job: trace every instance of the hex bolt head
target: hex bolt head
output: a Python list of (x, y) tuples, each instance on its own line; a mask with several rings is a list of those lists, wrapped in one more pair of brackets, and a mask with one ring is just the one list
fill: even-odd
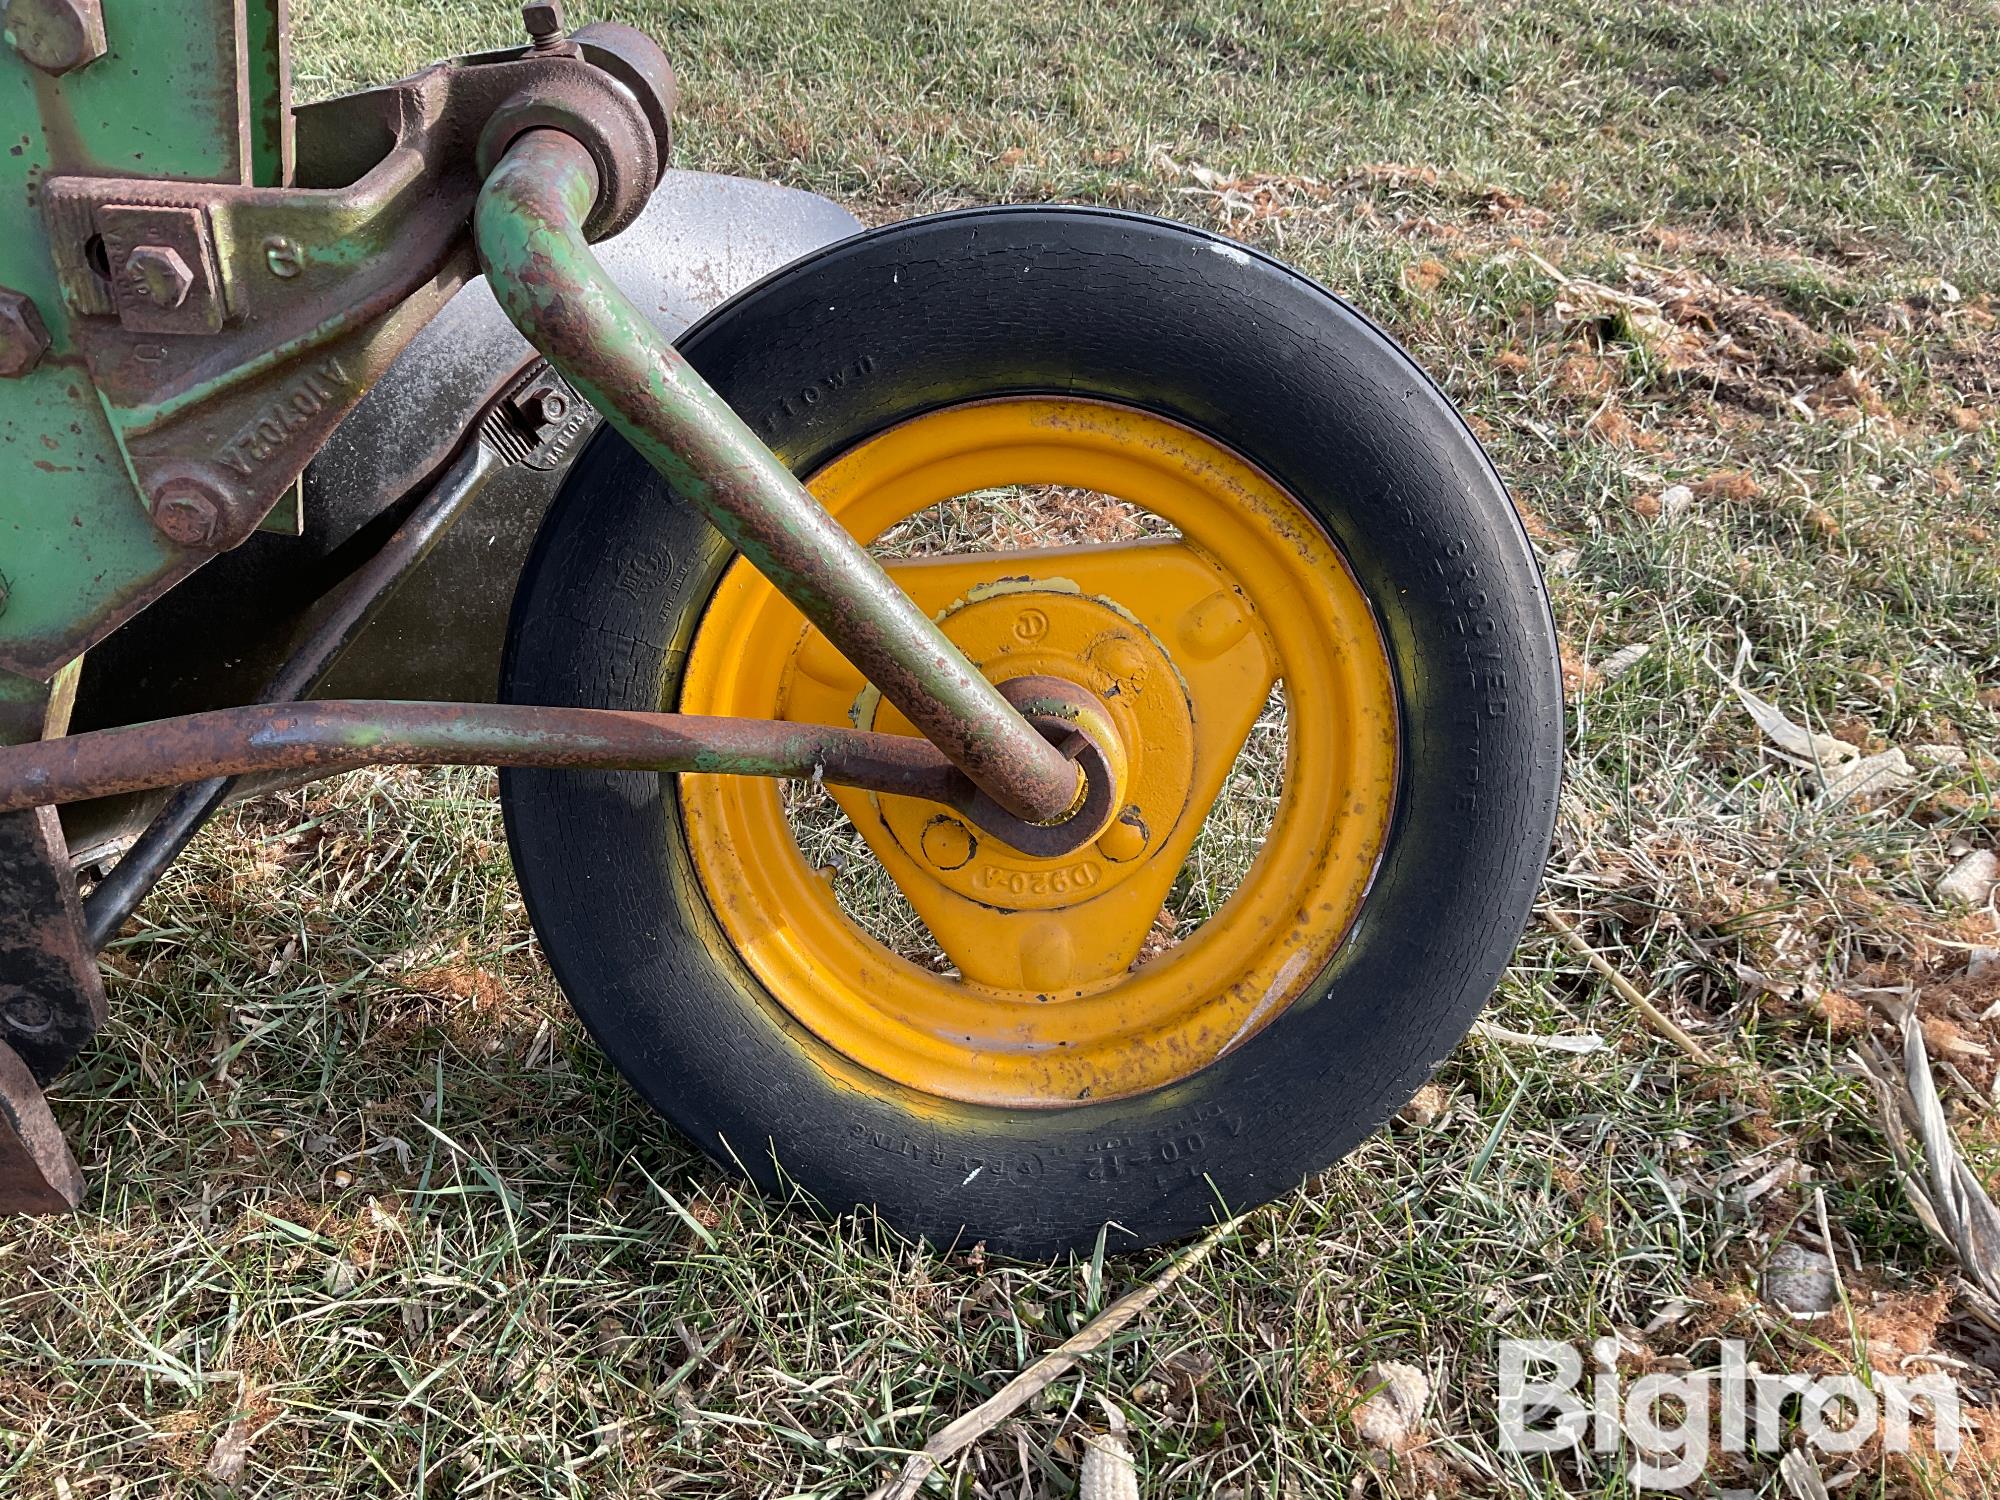
[(558, 0), (530, 0), (522, 9), (523, 25), (532, 44), (536, 51), (554, 50), (563, 46), (566, 40), (564, 11)]
[(546, 386), (532, 386), (512, 396), (507, 403), (507, 410), (523, 433), (539, 443), (552, 427), (559, 425), (570, 412), (569, 399), (561, 390)]
[(156, 528), (170, 541), (181, 547), (196, 548), (209, 546), (218, 534), (222, 521), (222, 509), (208, 487), (199, 480), (189, 477), (176, 477), (165, 481), (152, 493), (151, 517)]
[(34, 303), (24, 294), (0, 287), (0, 378), (12, 378), (26, 375), (38, 365), (49, 344), (46, 328)]
[(108, 50), (100, 0), (10, 0), (4, 11), (5, 36), (24, 60), (43, 71), (58, 76), (97, 60)]
[(168, 246), (142, 245), (130, 251), (125, 264), (125, 274), (139, 294), (156, 307), (168, 310), (182, 306), (194, 284), (193, 273), (176, 250)]

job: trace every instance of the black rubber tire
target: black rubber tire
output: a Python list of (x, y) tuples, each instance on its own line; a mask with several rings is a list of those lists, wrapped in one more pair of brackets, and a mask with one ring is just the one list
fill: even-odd
[[(1380, 870), (1349, 936), (1307, 995), (1240, 1048), (1175, 1086), (1128, 1099), (1040, 1112), (914, 1101), (806, 1034), (752, 977), (716, 923), (690, 864), (672, 779), (636, 774), (511, 772), (501, 782), (511, 849), (529, 912), (563, 990), (605, 1051), (654, 1106), (719, 1161), (738, 1165), (764, 1187), (800, 1184), (830, 1210), (871, 1203), (903, 1231), (1039, 1257), (1090, 1243), (1109, 1221), (1114, 1249), (1166, 1240), (1289, 1188), (1348, 1152), (1400, 1107), (1458, 1042), (1493, 989), (1528, 916), (1552, 835), (1562, 741), (1559, 671), (1550, 613), (1528, 542), (1497, 475), (1449, 402), (1385, 333), (1315, 283), (1256, 253), (1192, 229), (1131, 214), (1064, 208), (975, 210), (902, 223), (826, 248), (743, 293), (684, 336), (685, 354), (796, 472), (806, 473), (888, 425), (941, 406), (1014, 392), (1092, 396), (1144, 407), (1202, 431), (1260, 465), (1325, 523), (1375, 607), (1393, 658), (1403, 734), (1397, 805)], [(676, 703), (686, 644), (730, 554), (718, 535), (608, 429), (579, 458), (533, 549), (514, 606), (503, 693), (511, 701), (647, 710)]]

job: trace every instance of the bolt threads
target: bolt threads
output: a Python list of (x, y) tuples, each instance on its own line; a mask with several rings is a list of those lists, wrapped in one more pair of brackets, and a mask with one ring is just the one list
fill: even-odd
[(554, 53), (568, 50), (568, 42), (562, 6), (555, 0), (532, 0), (522, 8), (523, 22), (533, 51), (537, 53)]

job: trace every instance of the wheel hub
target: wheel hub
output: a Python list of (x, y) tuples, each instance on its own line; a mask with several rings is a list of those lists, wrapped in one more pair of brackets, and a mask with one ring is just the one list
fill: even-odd
[[(1069, 854), (1037, 858), (971, 826), (956, 814), (912, 798), (874, 798), (889, 838), (936, 882), (960, 898), (1013, 910), (1054, 911), (1105, 893), (1142, 869), (1145, 854), (1173, 834), (1186, 807), (1193, 766), (1192, 711), (1185, 685), (1158, 639), (1130, 614), (1063, 581), (1009, 579), (974, 589), (939, 619), (944, 632), (989, 678), (1002, 683), (1033, 675), (1067, 679), (1091, 691), (1111, 719), (1115, 742), (1105, 748), (1122, 770), (1112, 820), (1094, 841)], [(909, 723), (870, 688), (855, 705), (854, 720), (860, 727), (910, 734)]]
[[(892, 564), (889, 571), (984, 672), (1002, 684), (1032, 676), (1073, 681), (1096, 697), (1110, 722), (1123, 790), (1103, 832), (1083, 847), (1055, 855), (1023, 853), (924, 800), (829, 789), (959, 972), (971, 984), (1030, 994), (1042, 1003), (1080, 999), (1115, 983), (1136, 961), (1199, 827), (1272, 683), (1269, 651), (1208, 560), (1178, 542), (1162, 541), (1118, 549), (1048, 549), (1031, 553), (956, 556)], [(808, 629), (782, 710), (786, 717), (915, 732), (816, 631)], [(1166, 640), (1175, 640), (1193, 678), (1178, 667)]]

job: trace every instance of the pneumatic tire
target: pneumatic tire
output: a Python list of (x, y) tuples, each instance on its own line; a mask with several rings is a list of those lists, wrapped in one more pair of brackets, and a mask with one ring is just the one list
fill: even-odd
[[(795, 472), (807, 477), (902, 423), (1001, 397), (1088, 402), (1164, 420), (1254, 465), (1324, 532), (1373, 612), (1394, 693), (1394, 787), (1377, 861), (1343, 937), (1277, 1015), (1180, 1078), (1121, 1097), (1025, 1106), (942, 1097), (866, 1066), (832, 1045), (753, 970), (741, 920), (718, 917), (713, 868), (698, 865), (674, 778), (637, 774), (506, 771), (501, 789), (512, 855), (534, 925), (564, 992), (602, 1048), (648, 1100), (711, 1156), (769, 1187), (796, 1182), (832, 1210), (870, 1203), (904, 1231), (1040, 1257), (1090, 1242), (1108, 1221), (1116, 1249), (1182, 1236), (1230, 1210), (1275, 1196), (1341, 1157), (1390, 1117), (1456, 1045), (1493, 989), (1527, 920), (1553, 830), (1561, 745), (1560, 677), (1550, 613), (1528, 542), (1493, 467), (1446, 398), (1386, 334), (1314, 282), (1259, 254), (1190, 228), (1125, 213), (1068, 208), (979, 210), (911, 221), (858, 236), (799, 261), (718, 309), (681, 340), (687, 357)], [(536, 542), (516, 595), (503, 681), (507, 701), (648, 710), (677, 707), (696, 635), (733, 559), (727, 543), (608, 428), (579, 457)]]

